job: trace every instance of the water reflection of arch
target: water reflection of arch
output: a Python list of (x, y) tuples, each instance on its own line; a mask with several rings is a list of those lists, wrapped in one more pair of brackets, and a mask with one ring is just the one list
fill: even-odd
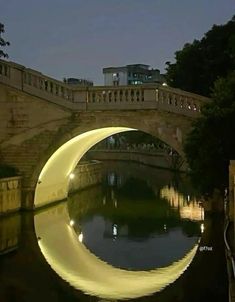
[(37, 236), (42, 239), (38, 242), (41, 250), (50, 266), (65, 280), (77, 289), (81, 289), (86, 293), (108, 299), (120, 299), (133, 298), (151, 294), (160, 290), (177, 279), (185, 270), (191, 262), (197, 250), (197, 244), (180, 260), (166, 267), (146, 272), (142, 271), (138, 272), (121, 270), (113, 267), (100, 260), (86, 249), (84, 245), (79, 242), (77, 235), (71, 227), (69, 217), (65, 209), (67, 204), (63, 203), (57, 206), (58, 210), (48, 208), (35, 214), (35, 228)]
[[(134, 238), (141, 234), (147, 239), (154, 233), (163, 234), (168, 232), (172, 229), (177, 227), (181, 228), (184, 234), (188, 236), (198, 236), (200, 231), (199, 224), (189, 219), (182, 219), (179, 212), (174, 210), (166, 200), (161, 198), (156, 199), (153, 191), (149, 187), (149, 192), (143, 191), (146, 193), (147, 199), (142, 201), (143, 196), (140, 195), (136, 189), (133, 196), (124, 196), (127, 194), (120, 188), (116, 188), (112, 187), (104, 188), (102, 186), (98, 186), (69, 195), (68, 202), (68, 211), (70, 218), (78, 224), (82, 221), (86, 221), (98, 214), (108, 221), (115, 221), (119, 228), (128, 227), (129, 233), (129, 237)], [(145, 205), (148, 201), (148, 209), (146, 213), (145, 209)], [(126, 185), (128, 189), (131, 185), (128, 183)], [(138, 186), (140, 189), (141, 183)]]

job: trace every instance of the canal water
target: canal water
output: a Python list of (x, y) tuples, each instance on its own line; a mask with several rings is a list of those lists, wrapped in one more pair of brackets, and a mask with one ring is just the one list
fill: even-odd
[(68, 200), (39, 211), (34, 215), (30, 213), (15, 214), (0, 219), (0, 243), (1, 247), (0, 266), (0, 301), (119, 301), (119, 300), (168, 302), (173, 301), (228, 301), (227, 295), (228, 291), (223, 241), (223, 217), (218, 215), (211, 216), (204, 213), (200, 196), (185, 175), (170, 172), (133, 163), (111, 162), (103, 165), (103, 180), (101, 184), (69, 195)]

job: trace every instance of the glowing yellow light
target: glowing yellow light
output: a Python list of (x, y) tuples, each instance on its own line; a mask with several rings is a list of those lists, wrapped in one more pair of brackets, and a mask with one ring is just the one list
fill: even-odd
[(164, 86), (168, 86), (166, 82), (165, 82), (161, 85)]
[(73, 173), (72, 172), (69, 176), (70, 179), (74, 179), (75, 178), (75, 174)]
[[(49, 159), (43, 168), (39, 176), (41, 184), (38, 183), (36, 187), (35, 192), (34, 204), (36, 208), (57, 201), (65, 199), (67, 197), (68, 193), (69, 180), (73, 177), (72, 172), (83, 155), (93, 146), (97, 143), (106, 138), (114, 134), (123, 132), (128, 131), (135, 131), (136, 129), (124, 127), (107, 127), (88, 131), (77, 136), (71, 139), (57, 149)], [(55, 172), (60, 170), (60, 173)]]
[(200, 227), (201, 229), (201, 233), (203, 233), (205, 228), (203, 222)]
[(83, 240), (83, 234), (81, 232), (78, 237), (78, 239), (81, 243)]
[[(173, 187), (168, 188), (168, 186), (166, 186), (161, 189), (160, 193), (163, 198), (167, 199), (171, 206), (178, 209), (179, 208), (181, 218), (193, 220), (197, 221), (204, 220), (204, 210), (202, 206), (201, 207), (201, 203), (197, 202), (196, 198), (192, 198), (189, 194), (186, 199), (182, 194), (178, 193)], [(193, 201), (189, 204), (188, 203), (189, 201)]]
[(70, 224), (69, 222), (70, 226), (73, 226), (75, 224), (74, 220), (70, 220)]

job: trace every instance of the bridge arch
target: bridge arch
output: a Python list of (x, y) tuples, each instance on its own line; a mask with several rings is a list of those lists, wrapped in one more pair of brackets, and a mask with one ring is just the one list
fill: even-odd
[[(149, 129), (149, 127), (143, 127), (140, 122), (137, 126), (136, 122), (135, 124), (138, 128), (127, 126), (132, 123), (126, 123), (126, 126), (119, 127), (115, 126), (97, 127), (91, 130), (83, 131), (78, 127), (73, 130), (72, 138), (68, 139), (68, 133), (61, 139), (62, 143), (54, 149), (51, 156), (49, 157), (45, 155), (46, 159), (41, 160), (34, 172), (31, 181), (35, 184), (34, 205), (36, 208), (67, 197), (70, 175), (83, 155), (94, 145), (104, 139), (114, 134), (129, 131), (140, 130), (150, 134), (160, 139), (165, 142), (178, 152), (183, 158), (183, 151), (176, 139), (169, 134), (173, 133), (164, 133), (164, 131), (159, 131), (159, 128), (155, 129)], [(73, 133), (79, 133), (76, 135)]]
[(133, 131), (137, 129), (122, 127), (107, 127), (88, 131), (76, 136), (65, 143), (55, 151), (46, 163), (43, 168), (38, 178), (35, 190), (34, 205), (35, 207), (39, 207), (50, 203), (56, 201), (67, 198), (69, 182), (72, 172), (83, 155), (93, 146), (97, 143), (113, 134), (120, 133), (126, 131)]

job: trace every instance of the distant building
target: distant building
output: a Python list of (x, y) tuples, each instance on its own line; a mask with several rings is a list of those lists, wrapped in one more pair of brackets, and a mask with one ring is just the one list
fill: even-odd
[(64, 78), (64, 82), (70, 85), (88, 86), (93, 86), (93, 82), (85, 79), (71, 78)]
[(165, 79), (158, 69), (151, 69), (150, 70), (149, 65), (141, 64), (135, 64), (131, 65), (127, 65), (122, 67), (113, 67), (103, 68), (104, 80), (104, 85), (107, 86), (130, 85), (135, 85), (149, 83), (161, 83), (161, 84), (165, 82)]

